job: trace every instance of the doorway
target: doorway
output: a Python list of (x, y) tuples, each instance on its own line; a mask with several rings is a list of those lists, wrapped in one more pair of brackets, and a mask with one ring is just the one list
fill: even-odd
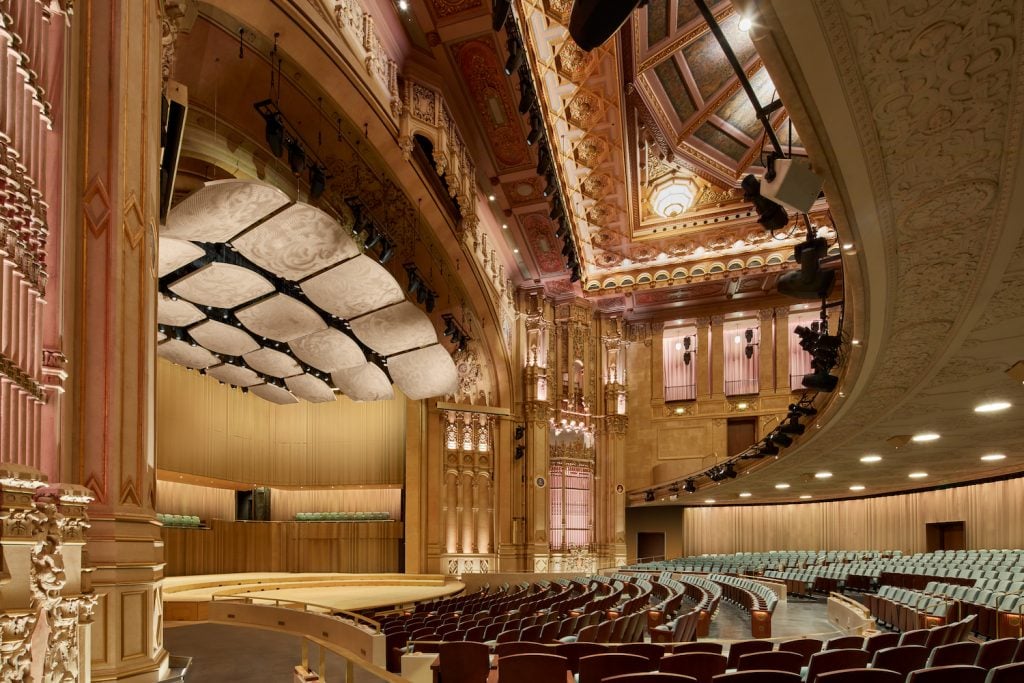
[(665, 560), (665, 532), (637, 532), (637, 562), (660, 560)]
[(731, 457), (744, 451), (757, 441), (756, 435), (757, 427), (757, 418), (728, 418), (727, 425), (727, 447), (728, 457)]
[(965, 533), (965, 523), (961, 521), (953, 521), (951, 522), (927, 523), (926, 528), (927, 552), (934, 552), (938, 550), (966, 550)]

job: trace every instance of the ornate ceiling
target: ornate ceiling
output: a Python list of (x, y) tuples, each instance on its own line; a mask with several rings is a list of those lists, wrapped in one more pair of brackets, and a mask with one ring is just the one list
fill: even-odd
[[(571, 3), (566, 0), (519, 0), (513, 4), (519, 28), (528, 45), (533, 79), (543, 90), (540, 102), (583, 264), (583, 282), (572, 286), (544, 192), (545, 180), (536, 173), (536, 149), (527, 146), (528, 119), (518, 113), (519, 81), (504, 74), (506, 33), (494, 34), (489, 28), (489, 8), (475, 2), (428, 0), (412, 4), (409, 35), (424, 31), (438, 72), (458, 84), (480, 134), (476, 156), (493, 189), (496, 220), (505, 226), (510, 272), (517, 272), (523, 284), (543, 284), (550, 295), (614, 299), (600, 307), (636, 318), (679, 314), (678, 309), (731, 300), (740, 291), (749, 299), (773, 297), (777, 274), (791, 267), (792, 247), (802, 239), (802, 231), (772, 236), (761, 229), (738, 188), (741, 177), (760, 168), (763, 138), (758, 120), (725, 56), (691, 0), (656, 0), (635, 13), (616, 39), (587, 54), (568, 37), (567, 24)], [(764, 105), (771, 101), (776, 90), (730, 2), (716, 2), (713, 9)], [(651, 207), (660, 187), (684, 183), (693, 200), (684, 212), (665, 219)], [(782, 108), (771, 119), (795, 154), (805, 153)], [(827, 236), (834, 237), (823, 201), (812, 216)]]

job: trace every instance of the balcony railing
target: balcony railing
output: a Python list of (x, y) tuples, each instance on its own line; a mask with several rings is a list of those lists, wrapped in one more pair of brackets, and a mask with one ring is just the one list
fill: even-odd
[(671, 385), (665, 386), (665, 401), (695, 400), (696, 396), (696, 384), (686, 384), (684, 385)]
[(752, 379), (732, 380), (724, 382), (725, 396), (731, 396), (754, 394), (759, 392), (758, 378), (750, 378)]

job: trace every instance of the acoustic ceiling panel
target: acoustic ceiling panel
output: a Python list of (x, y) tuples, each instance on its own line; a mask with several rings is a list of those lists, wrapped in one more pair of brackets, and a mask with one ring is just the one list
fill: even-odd
[(258, 343), (245, 331), (234, 326), (215, 321), (209, 320), (189, 329), (189, 333), (195, 341), (213, 352), (234, 356), (240, 356), (260, 348)]
[(197, 346), (175, 339), (170, 339), (157, 346), (157, 355), (179, 365), (195, 369), (204, 369), (221, 362), (204, 347)]
[(365, 356), (357, 344), (345, 334), (336, 329), (328, 328), (292, 341), (288, 344), (296, 356), (304, 362), (325, 372), (333, 372), (341, 369), (358, 366), (366, 362)]
[(192, 242), (160, 236), (159, 241), (158, 277), (162, 277), (204, 256), (206, 251)]
[(291, 404), (298, 403), (298, 399), (287, 390), (271, 384), (259, 384), (261, 385), (251, 387), (250, 392), (263, 399), (276, 404)]
[(351, 235), (351, 219), (346, 228), (324, 212), (307, 204), (295, 204), (273, 216), (232, 242), (239, 252), (256, 264), (286, 279), (297, 281), (340, 261), (360, 254), (359, 249)]
[(264, 382), (261, 378), (249, 368), (227, 363), (208, 369), (207, 374), (218, 380), (236, 386), (247, 387)]
[(327, 328), (326, 324), (313, 309), (291, 297), (280, 293), (236, 312), (237, 318), (251, 331), (260, 336), (283, 342), (288, 342)]
[(161, 235), (173, 238), (203, 242), (226, 242), (246, 228), (265, 218), (291, 201), (284, 192), (270, 185), (257, 181), (231, 179), (210, 182), (184, 199), (169, 212), (166, 225), (161, 228)]
[(456, 367), (449, 353), (439, 343), (432, 346), (392, 356), (388, 360), (388, 369), (394, 382), (409, 399), (416, 400), (445, 395), (455, 394), (458, 387), (458, 376)]
[(352, 331), (362, 342), (378, 353), (386, 356), (437, 343), (437, 335), (429, 317), (410, 302), (404, 300), (402, 303), (371, 313), (351, 321)]
[(179, 327), (190, 325), (204, 319), (205, 314), (189, 302), (160, 295), (158, 302), (157, 320), (160, 324)]
[(267, 348), (262, 348), (245, 355), (244, 359), (249, 366), (258, 372), (280, 378), (288, 377), (302, 373), (302, 368), (295, 360), (285, 353)]
[(329, 385), (321, 380), (308, 374), (303, 374), (286, 378), (285, 382), (289, 390), (296, 396), (304, 400), (315, 403), (320, 402), (328, 402), (337, 400), (335, 394)]
[(341, 391), (354, 401), (367, 401), (388, 400), (394, 398), (394, 393), (386, 375), (380, 368), (370, 362), (361, 366), (345, 369), (332, 373), (333, 382)]
[(311, 301), (324, 310), (343, 319), (350, 319), (404, 300), (403, 290), (388, 271), (368, 257), (361, 255), (303, 283), (301, 288)]
[(274, 285), (264, 277), (246, 268), (230, 264), (216, 262), (208, 264), (170, 285), (169, 289), (179, 296), (199, 304), (219, 308), (233, 308), (274, 291)]

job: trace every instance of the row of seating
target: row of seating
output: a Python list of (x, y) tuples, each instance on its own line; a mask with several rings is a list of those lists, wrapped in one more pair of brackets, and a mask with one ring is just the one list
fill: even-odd
[(751, 615), (751, 635), (757, 638), (770, 638), (772, 616), (778, 600), (777, 595), (768, 587), (755, 581), (739, 577), (716, 574), (710, 574), (708, 579), (722, 587), (722, 594), (725, 599), (744, 608)]
[(901, 630), (922, 626), (928, 623), (940, 623), (950, 616), (975, 616), (974, 632), (985, 639), (1017, 634), (1020, 626), (1020, 615), (1024, 608), (1024, 589), (1015, 583), (998, 581), (997, 585), (1005, 590), (993, 590), (968, 587), (940, 582), (931, 582), (921, 591), (882, 586), (876, 595), (864, 595), (863, 600), (871, 612), (882, 624)]
[(156, 513), (156, 519), (165, 526), (188, 527), (200, 527), (201, 521), (198, 516), (182, 515), (176, 515), (160, 513)]
[(296, 521), (383, 521), (392, 519), (390, 513), (384, 512), (298, 512), (295, 517)]

